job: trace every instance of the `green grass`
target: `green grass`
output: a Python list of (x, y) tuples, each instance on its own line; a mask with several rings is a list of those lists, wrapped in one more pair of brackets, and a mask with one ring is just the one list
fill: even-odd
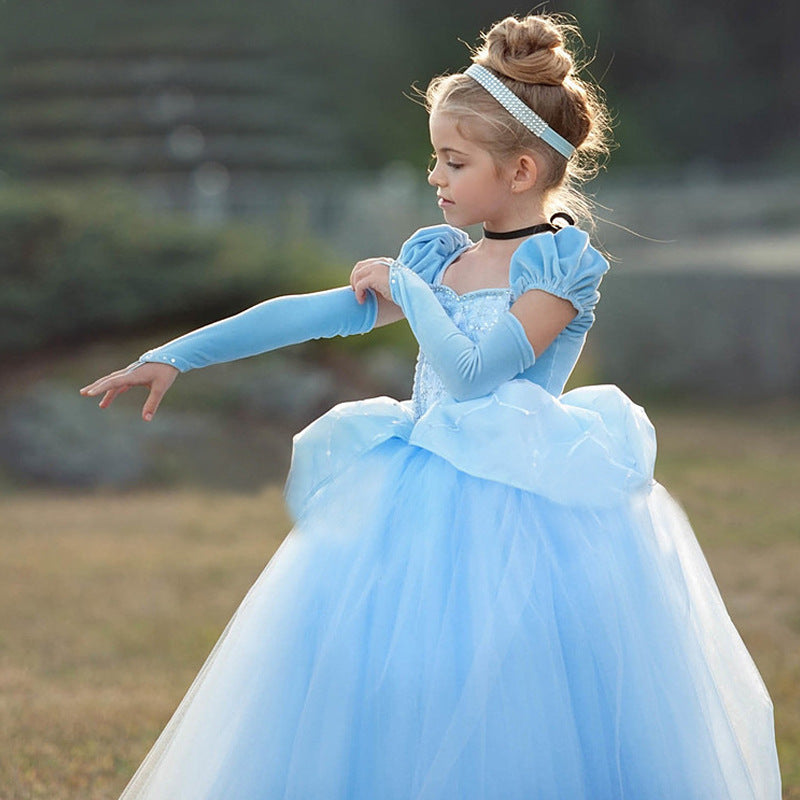
[[(21, 493), (0, 497), (0, 599), (5, 619), (0, 634), (0, 796), (5, 800), (91, 800), (117, 796), (177, 704), (233, 611), (289, 529), (279, 486), (252, 495), (193, 491), (112, 493)], [(800, 599), (795, 576), (800, 573), (800, 507), (796, 494), (800, 469), (800, 407), (788, 405), (724, 410), (655, 406), (648, 409), (660, 435), (657, 476), (687, 510), (731, 614), (763, 676), (774, 701), (785, 798), (800, 798)]]
[(712, 405), (680, 408), (647, 404), (648, 412), (656, 428), (659, 446), (655, 475), (690, 509), (697, 535), (705, 545), (712, 546), (734, 543), (756, 546), (769, 546), (786, 542), (800, 543), (800, 494), (795, 490), (800, 484), (800, 409), (796, 403), (776, 401), (772, 403), (729, 408)]
[(0, 795), (6, 800), (115, 798), (194, 675), (238, 603), (288, 529), (279, 489), (271, 488), (258, 495), (210, 495), (200, 492), (98, 496), (30, 494), (4, 498), (0, 566), (0, 592), (6, 620), (0, 639), (0, 745), (5, 756), (0, 761)]

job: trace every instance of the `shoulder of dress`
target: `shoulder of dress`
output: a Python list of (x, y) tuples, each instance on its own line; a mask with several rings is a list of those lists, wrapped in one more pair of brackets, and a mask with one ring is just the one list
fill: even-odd
[(585, 231), (573, 226), (568, 226), (553, 234), (549, 233), (536, 235), (524, 241), (512, 256), (509, 275), (515, 297), (531, 288), (557, 289), (559, 294), (580, 301), (580, 306), (588, 305), (609, 265), (605, 257), (591, 244), (589, 236)]
[(578, 313), (568, 327), (574, 333), (585, 333), (594, 321), (594, 309), (600, 298), (599, 286), (609, 267), (608, 261), (590, 242), (587, 232), (569, 225), (554, 234), (540, 234), (532, 237), (522, 243), (512, 256), (509, 274), (512, 297), (517, 298), (529, 290), (539, 289), (570, 301)]
[(441, 223), (435, 225), (425, 226), (418, 229), (406, 240), (405, 244), (416, 242), (435, 240), (436, 239), (445, 241), (450, 240), (454, 242), (463, 242), (472, 243), (465, 231), (445, 223)]
[(406, 240), (400, 250), (397, 260), (430, 283), (440, 267), (456, 253), (469, 247), (472, 243), (469, 237), (464, 231), (446, 224), (441, 224), (420, 228)]

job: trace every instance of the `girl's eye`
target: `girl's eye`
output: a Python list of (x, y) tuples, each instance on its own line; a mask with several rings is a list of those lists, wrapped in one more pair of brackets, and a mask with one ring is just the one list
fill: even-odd
[[(430, 156), (427, 169), (428, 173), (432, 172), (435, 168), (438, 160), (435, 153)], [(453, 169), (459, 169), (465, 165), (461, 163), (449, 161), (445, 162), (447, 166)]]

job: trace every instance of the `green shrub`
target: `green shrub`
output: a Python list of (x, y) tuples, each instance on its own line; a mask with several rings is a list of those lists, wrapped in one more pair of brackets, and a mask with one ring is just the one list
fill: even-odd
[(82, 341), (169, 325), (186, 325), (233, 313), (264, 298), (291, 291), (308, 291), (346, 280), (346, 266), (333, 264), (313, 242), (279, 240), (265, 227), (240, 222), (213, 229), (201, 228), (181, 214), (146, 214), (139, 199), (115, 185), (73, 188), (37, 188), (6, 184), (0, 190), (0, 354), (25, 353), (58, 343)]

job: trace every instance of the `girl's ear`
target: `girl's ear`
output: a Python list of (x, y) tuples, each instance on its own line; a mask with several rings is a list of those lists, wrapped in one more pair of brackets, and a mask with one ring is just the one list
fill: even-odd
[(538, 167), (536, 162), (532, 156), (526, 153), (518, 157), (513, 168), (511, 187), (512, 191), (517, 192), (523, 192), (534, 187), (538, 176)]

